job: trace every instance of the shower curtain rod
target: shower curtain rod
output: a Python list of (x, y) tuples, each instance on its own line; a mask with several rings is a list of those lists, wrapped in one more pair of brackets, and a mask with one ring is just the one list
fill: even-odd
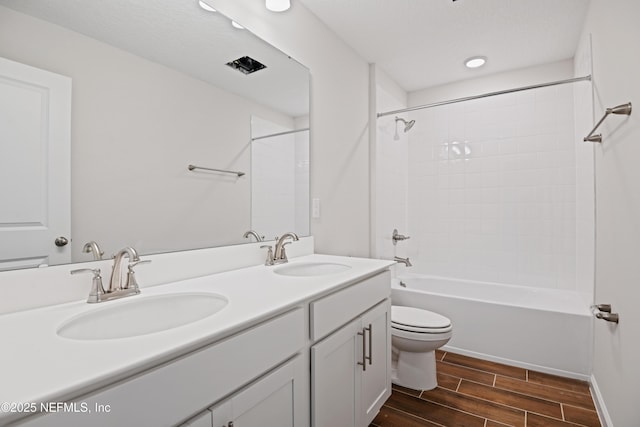
[(418, 110), (467, 101), (516, 92), (527, 90), (540, 88), (583, 81), (591, 81), (591, 75), (568, 79), (516, 88), (512, 89), (491, 92), (483, 94), (460, 98), (428, 104), (396, 110), (376, 114), (378, 118), (385, 116)]
[(285, 135), (304, 131), (308, 131), (311, 129), (309, 128), (301, 128), (303, 129), (298, 129), (294, 130), (271, 134), (253, 138), (251, 138), (251, 141), (268, 138), (272, 137)]

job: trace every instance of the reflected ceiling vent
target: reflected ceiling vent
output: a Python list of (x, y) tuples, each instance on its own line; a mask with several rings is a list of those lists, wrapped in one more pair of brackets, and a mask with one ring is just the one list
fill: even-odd
[(266, 68), (266, 66), (258, 61), (248, 56), (241, 57), (225, 64), (241, 72), (246, 75), (253, 73), (262, 69)]

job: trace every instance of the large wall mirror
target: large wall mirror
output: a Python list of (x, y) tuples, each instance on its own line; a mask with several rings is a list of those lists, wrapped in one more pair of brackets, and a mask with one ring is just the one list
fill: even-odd
[[(0, 121), (1, 167), (4, 171), (0, 192), (4, 205), (0, 214), (0, 270), (92, 260), (96, 253), (88, 243), (96, 241), (107, 259), (124, 246), (134, 246), (142, 255), (250, 242), (255, 236), (242, 237), (250, 229), (269, 240), (288, 230), (308, 235), (309, 69), (244, 29), (236, 28), (226, 16), (202, 8), (196, 0), (48, 0), (0, 0)], [(64, 133), (65, 109), (68, 130), (67, 165), (51, 161), (55, 129)], [(68, 202), (50, 191), (53, 180), (67, 186)], [(67, 91), (68, 105), (55, 101), (59, 91)], [(33, 251), (28, 246), (40, 238), (46, 248)], [(69, 224), (67, 231), (52, 224), (61, 218)], [(61, 90), (46, 78), (61, 78)], [(55, 201), (62, 206), (63, 214), (56, 213)], [(33, 237), (38, 230), (46, 235), (42, 238)], [(285, 141), (275, 133), (289, 135)]]

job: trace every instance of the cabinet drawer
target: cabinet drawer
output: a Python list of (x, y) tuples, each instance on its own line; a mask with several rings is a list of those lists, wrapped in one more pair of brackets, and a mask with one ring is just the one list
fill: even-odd
[(390, 282), (390, 271), (385, 271), (375, 276), (315, 301), (310, 304), (310, 337), (313, 342), (322, 338), (386, 298), (390, 296), (391, 291)]
[(200, 350), (194, 352), (120, 383), (75, 400), (86, 403), (90, 409), (98, 405), (109, 404), (110, 412), (97, 414), (63, 412), (27, 419), (25, 425), (30, 426), (64, 427), (83, 426), (174, 426), (253, 380), (300, 350), (304, 345), (304, 315), (302, 309), (297, 309)]

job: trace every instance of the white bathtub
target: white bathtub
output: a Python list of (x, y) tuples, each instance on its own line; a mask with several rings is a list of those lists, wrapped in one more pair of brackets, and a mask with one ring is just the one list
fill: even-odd
[(588, 380), (591, 372), (592, 356), (592, 330), (593, 318), (585, 296), (577, 292), (516, 286), (460, 280), (418, 275), (406, 275), (392, 280), (392, 300), (394, 305), (418, 307), (442, 314), (451, 319), (453, 326), (453, 337), (445, 348), (459, 353), (549, 373)]

